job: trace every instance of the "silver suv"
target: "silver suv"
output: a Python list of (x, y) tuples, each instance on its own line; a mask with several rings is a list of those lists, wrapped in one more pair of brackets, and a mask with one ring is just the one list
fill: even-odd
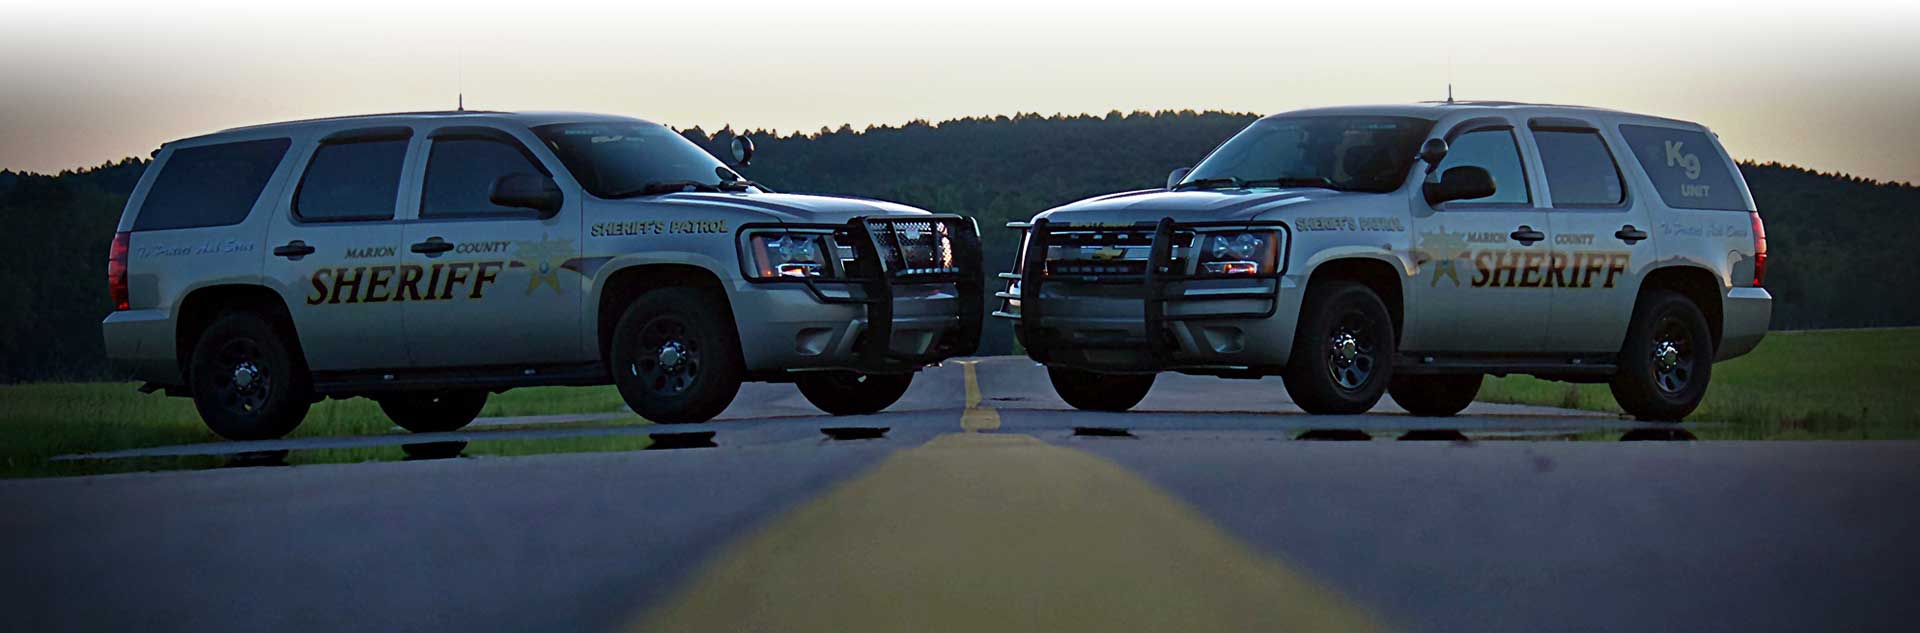
[(1552, 380), (1609, 383), (1622, 408), (1645, 420), (1678, 420), (1695, 410), (1707, 387), (1714, 362), (1746, 354), (1764, 337), (1770, 318), (1771, 296), (1762, 287), (1767, 253), (1762, 223), (1740, 173), (1710, 131), (1695, 123), (1597, 109), (1493, 102), (1308, 109), (1262, 118), (1217, 148), (1195, 167), (1175, 170), (1164, 189), (1121, 193), (1075, 202), (1011, 225), (1026, 236), (995, 315), (1012, 319), (1029, 356), (1049, 366), (1053, 385), (1068, 403), (1087, 410), (1127, 410), (1143, 398), (1160, 370), (1243, 379), (1280, 374), (1296, 404), (1313, 413), (1360, 413), (1387, 394), (1415, 415), (1453, 415), (1473, 400), (1485, 375), (1529, 374)]
[[(573, 113), (499, 113), (463, 111), (350, 117), (246, 127), (165, 144), (133, 193), (113, 239), (109, 277), (116, 309), (103, 324), (109, 358), (152, 390), (191, 396), (208, 427), (226, 438), (251, 439), (284, 436), (320, 398), (372, 397), (399, 426), (415, 431), (452, 431), (475, 418), (490, 393), (521, 386), (614, 384), (632, 410), (655, 422), (703, 422), (724, 410), (743, 381), (795, 382), (810, 401), (831, 414), (878, 412), (898, 399), (921, 367), (976, 350), (984, 307), (977, 229), (970, 220), (872, 200), (772, 193), (664, 126), (630, 118)], [(733, 149), (736, 164), (751, 160), (752, 144), (738, 138)]]

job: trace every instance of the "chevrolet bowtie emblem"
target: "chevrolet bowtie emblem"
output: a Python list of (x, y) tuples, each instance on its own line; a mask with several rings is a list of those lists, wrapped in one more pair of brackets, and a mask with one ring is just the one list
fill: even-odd
[(1115, 248), (1109, 248), (1092, 252), (1089, 256), (1093, 261), (1111, 261), (1121, 259), (1126, 253), (1125, 249)]

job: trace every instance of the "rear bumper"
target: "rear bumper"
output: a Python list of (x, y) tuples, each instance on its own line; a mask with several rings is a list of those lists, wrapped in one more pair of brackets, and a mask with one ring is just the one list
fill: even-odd
[(1725, 360), (1743, 355), (1753, 350), (1765, 336), (1770, 325), (1772, 298), (1767, 289), (1756, 287), (1738, 287), (1730, 290), (1723, 301), (1722, 338), (1715, 360)]
[[(969, 355), (977, 351), (984, 314), (984, 277), (978, 233), (973, 221), (957, 215), (861, 217), (842, 225), (742, 226), (742, 232), (767, 230), (832, 231), (837, 242), (853, 246), (854, 259), (842, 279), (787, 278), (757, 279), (748, 276), (734, 296), (746, 364), (752, 372), (823, 369), (847, 369), (870, 373), (907, 373), (951, 357)], [(950, 255), (951, 260), (932, 265), (923, 260), (930, 253)], [(942, 247), (936, 234), (950, 238)]]
[(159, 309), (144, 309), (113, 312), (101, 323), (105, 352), (114, 374), (163, 385), (183, 385), (184, 381), (176, 354), (175, 325), (169, 313)]
[[(1038, 275), (1002, 274), (1007, 287), (996, 295), (1002, 304), (993, 316), (1014, 320), (1016, 333), (1030, 358), (1046, 364), (1117, 373), (1171, 371), (1195, 373), (1260, 374), (1277, 372), (1288, 361), (1302, 280), (1286, 275), (1284, 249), (1279, 253), (1280, 271), (1235, 277), (1197, 274), (1190, 267), (1173, 264), (1174, 236), (1212, 230), (1270, 229), (1282, 234), (1282, 245), (1290, 241), (1287, 226), (1277, 223), (1177, 223), (1167, 218), (1149, 227), (1154, 232), (1144, 273)], [(1036, 271), (1044, 267), (1024, 265), (1044, 259), (1050, 234), (1056, 230), (1043, 219), (1031, 225), (1016, 223), (1008, 226), (1028, 229), (1027, 245), (1015, 270)]]

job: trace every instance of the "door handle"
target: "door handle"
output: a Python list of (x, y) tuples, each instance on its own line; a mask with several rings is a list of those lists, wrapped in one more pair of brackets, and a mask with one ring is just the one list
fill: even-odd
[(1527, 225), (1522, 225), (1517, 229), (1510, 233), (1510, 238), (1521, 243), (1526, 246), (1544, 240), (1546, 236), (1543, 232), (1533, 229)]
[(276, 247), (272, 250), (272, 254), (276, 256), (285, 257), (291, 260), (298, 260), (306, 256), (314, 253), (318, 250), (301, 240), (292, 240), (287, 244)]
[(444, 253), (454, 249), (454, 244), (444, 241), (440, 236), (434, 236), (429, 238), (423, 242), (412, 244), (410, 250), (415, 253), (425, 254), (429, 257), (436, 257)]
[(1622, 227), (1622, 229), (1614, 233), (1615, 237), (1622, 240), (1628, 245), (1632, 245), (1639, 241), (1648, 239), (1649, 235), (1646, 231), (1640, 230), (1629, 224)]

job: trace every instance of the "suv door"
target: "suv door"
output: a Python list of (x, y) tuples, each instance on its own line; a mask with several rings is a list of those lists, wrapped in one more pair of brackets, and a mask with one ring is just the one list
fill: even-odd
[(1410, 281), (1408, 311), (1402, 345), (1407, 351), (1472, 354), (1537, 352), (1546, 341), (1549, 293), (1541, 287), (1540, 270), (1550, 256), (1551, 244), (1544, 239), (1549, 226), (1545, 210), (1535, 207), (1528, 165), (1510, 122), (1502, 118), (1491, 117), (1461, 122), (1446, 133), (1450, 151), (1428, 177), (1437, 178), (1448, 169), (1463, 166), (1484, 167), (1493, 177), (1496, 188), (1493, 196), (1428, 205), (1417, 188), (1414, 194), (1414, 248), (1420, 271)]
[(301, 174), (297, 185), (281, 200), (268, 231), (264, 273), (280, 293), (291, 314), (309, 368), (315, 372), (396, 368), (408, 365), (401, 321), (399, 258), (402, 230), (394, 220), (412, 133), (406, 126), (339, 131), (320, 140), (294, 168)]
[(1555, 251), (1554, 272), (1558, 282), (1551, 291), (1548, 349), (1562, 353), (1613, 353), (1619, 351), (1631, 316), (1644, 270), (1653, 262), (1654, 249), (1647, 202), (1630, 194), (1610, 142), (1593, 122), (1578, 118), (1533, 118), (1528, 125), (1545, 177), (1545, 195), (1549, 201)]
[(581, 340), (584, 278), (566, 267), (581, 256), (581, 225), (577, 195), (548, 217), (530, 209), (501, 206), (490, 201), (490, 189), (498, 178), (512, 174), (552, 175), (553, 170), (512, 133), (492, 127), (457, 126), (440, 128), (429, 135), (420, 181), (418, 219), (406, 225), (404, 267), (418, 271), (428, 291), (424, 300), (407, 302), (404, 317), (412, 334), (407, 341), (416, 368), (541, 365), (592, 361), (598, 357)]

